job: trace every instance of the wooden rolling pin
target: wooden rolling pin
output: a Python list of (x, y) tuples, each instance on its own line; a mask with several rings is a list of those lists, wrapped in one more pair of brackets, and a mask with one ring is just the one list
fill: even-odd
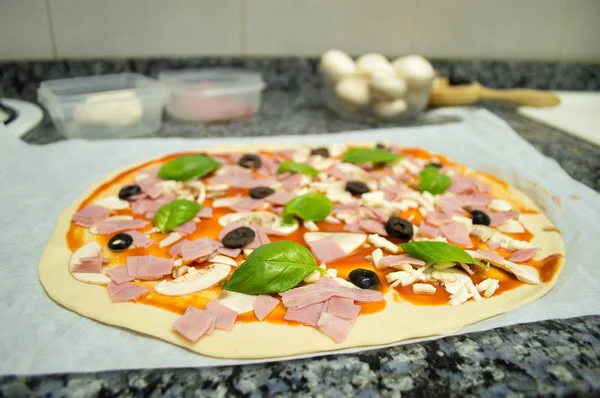
[(487, 88), (476, 82), (466, 84), (454, 85), (450, 85), (447, 78), (441, 77), (436, 79), (433, 85), (429, 100), (429, 104), (433, 106), (457, 106), (473, 104), (482, 100), (505, 101), (510, 102), (518, 106), (547, 107), (552, 107), (560, 104), (560, 98), (554, 93), (547, 91), (524, 89), (493, 89)]

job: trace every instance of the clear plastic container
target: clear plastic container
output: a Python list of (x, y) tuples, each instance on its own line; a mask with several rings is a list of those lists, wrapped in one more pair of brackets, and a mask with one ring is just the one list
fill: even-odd
[(176, 119), (189, 122), (212, 123), (224, 122), (248, 118), (255, 114), (260, 107), (261, 99), (261, 92), (265, 86), (260, 74), (242, 69), (212, 68), (203, 69), (174, 71), (166, 71), (159, 74), (159, 79), (170, 91), (171, 99), (166, 108), (167, 114)]
[(146, 136), (156, 132), (161, 126), (163, 108), (168, 100), (168, 91), (159, 81), (137, 74), (125, 73), (119, 74), (52, 80), (42, 82), (38, 90), (38, 101), (46, 107), (57, 129), (69, 138), (103, 139), (112, 138), (128, 138)]

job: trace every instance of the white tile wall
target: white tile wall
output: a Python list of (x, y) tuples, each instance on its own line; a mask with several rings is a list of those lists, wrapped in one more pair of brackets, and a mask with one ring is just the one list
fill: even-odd
[(57, 53), (58, 57), (101, 57), (213, 55), (238, 54), (242, 51), (241, 18), (241, 0), (84, 0), (50, 0), (50, 8), (55, 33)]
[(53, 55), (51, 35), (46, 0), (0, 0), (0, 60), (35, 59), (51, 58)]
[(393, 55), (413, 52), (432, 57), (510, 59), (532, 59), (600, 61), (600, 0), (0, 0), (0, 60), (53, 58), (232, 55), (269, 56), (316, 55), (334, 46), (356, 55), (373, 51)]

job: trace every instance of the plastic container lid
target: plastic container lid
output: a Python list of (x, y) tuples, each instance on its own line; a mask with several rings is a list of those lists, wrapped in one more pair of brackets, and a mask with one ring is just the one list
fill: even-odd
[[(242, 93), (262, 90), (266, 86), (259, 73), (241, 69), (221, 68), (207, 68), (203, 69), (172, 71), (166, 71), (159, 74), (159, 81), (165, 84), (173, 94), (182, 95), (200, 95), (205, 96), (236, 95)], [(202, 83), (206, 84), (200, 92), (198, 89), (198, 85)]]

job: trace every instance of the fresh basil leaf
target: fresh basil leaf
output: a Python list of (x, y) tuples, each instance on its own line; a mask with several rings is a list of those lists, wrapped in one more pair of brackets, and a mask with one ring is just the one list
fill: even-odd
[(296, 197), (289, 201), (284, 208), (283, 214), (282, 216), (284, 224), (292, 224), (296, 216), (305, 221), (323, 221), (331, 212), (334, 205), (324, 194), (318, 193), (308, 193)]
[(318, 175), (319, 171), (307, 164), (289, 161), (286, 161), (279, 166), (277, 173), (291, 172), (296, 173), (302, 173), (309, 176), (314, 176)]
[(354, 163), (386, 163), (394, 161), (402, 158), (402, 155), (396, 154), (382, 149), (372, 148), (352, 148), (343, 154), (341, 159), (343, 162)]
[(158, 173), (158, 177), (169, 180), (184, 181), (201, 178), (220, 167), (222, 164), (205, 155), (184, 155), (169, 161), (161, 167)]
[(408, 254), (427, 263), (452, 262), (461, 262), (467, 264), (476, 264), (486, 269), (490, 266), (475, 259), (465, 251), (455, 246), (444, 242), (424, 241), (422, 242), (413, 242), (400, 244), (400, 247)]
[(263, 245), (254, 250), (249, 256), (233, 273), (227, 282), (222, 285), (225, 290), (254, 295), (273, 293), (280, 293), (293, 288), (314, 271), (325, 272), (322, 268), (318, 267), (316, 262), (310, 251), (305, 247), (297, 243), (289, 241), (279, 241)]
[(170, 203), (162, 206), (156, 213), (153, 220), (154, 225), (163, 233), (171, 230), (185, 223), (190, 220), (201, 210), (202, 206), (198, 203), (193, 201), (181, 199), (177, 199)]
[(419, 182), (421, 191), (427, 191), (434, 195), (442, 194), (450, 187), (451, 183), (451, 178), (445, 174), (440, 172), (437, 167), (428, 166), (420, 172), (419, 177)]

